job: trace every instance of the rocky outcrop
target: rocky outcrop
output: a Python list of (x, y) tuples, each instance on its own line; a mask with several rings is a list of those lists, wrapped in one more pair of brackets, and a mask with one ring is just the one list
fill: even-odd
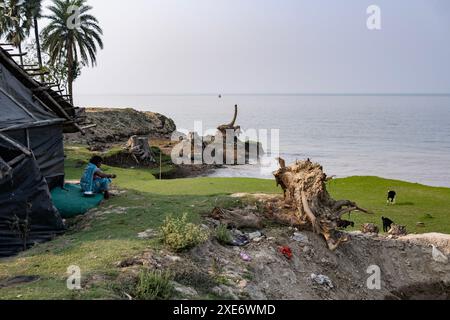
[(130, 137), (135, 135), (140, 136), (148, 136), (151, 138), (170, 138), (171, 134), (176, 130), (176, 126), (173, 120), (161, 114), (150, 112), (141, 112), (133, 109), (89, 108), (85, 108), (83, 116), (86, 124), (95, 124), (96, 126), (86, 130), (86, 133), (83, 137), (80, 133), (74, 134), (67, 134), (65, 137), (66, 141), (72, 143), (79, 143), (93, 145), (102, 145), (126, 142)]

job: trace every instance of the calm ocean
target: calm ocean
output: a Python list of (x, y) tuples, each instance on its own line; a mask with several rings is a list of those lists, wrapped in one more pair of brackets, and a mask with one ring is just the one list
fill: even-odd
[[(220, 99), (214, 95), (194, 96), (87, 96), (78, 96), (77, 104), (84, 106), (131, 107), (141, 110), (158, 112), (173, 118), (179, 129), (193, 129), (194, 121), (202, 121), (205, 130), (231, 121), (234, 103), (241, 107), (237, 123), (244, 129), (280, 129), (280, 153), (288, 162), (308, 158), (321, 163), (328, 174), (340, 177), (359, 175), (373, 175), (437, 186), (450, 186), (450, 96), (316, 96), (282, 95), (225, 95)], [(224, 169), (216, 172), (215, 176), (227, 176), (270, 177), (270, 170), (261, 170), (256, 167), (243, 166)]]

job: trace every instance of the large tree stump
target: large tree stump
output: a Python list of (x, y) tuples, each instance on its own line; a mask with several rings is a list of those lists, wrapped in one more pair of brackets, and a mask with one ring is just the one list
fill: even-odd
[(326, 182), (329, 180), (323, 170), (322, 166), (309, 160), (305, 161), (298, 161), (292, 165), (287, 167), (283, 159), (279, 159), (281, 168), (274, 173), (278, 185), (281, 186), (284, 192), (285, 204), (291, 210), (290, 214), (294, 216), (299, 225), (309, 225), (315, 233), (321, 234), (325, 239), (330, 250), (335, 250), (339, 244), (348, 240), (345, 233), (338, 231), (338, 223), (343, 215), (355, 211), (359, 211), (367, 213), (369, 212), (357, 206), (354, 202), (347, 200), (335, 201), (329, 194), (326, 188)]
[(126, 148), (138, 165), (150, 163), (155, 163), (156, 161), (149, 144), (149, 137), (131, 136), (127, 143)]

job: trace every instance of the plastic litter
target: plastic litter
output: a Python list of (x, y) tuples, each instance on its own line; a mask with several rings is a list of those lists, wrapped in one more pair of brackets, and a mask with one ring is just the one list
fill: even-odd
[(232, 246), (241, 247), (246, 245), (250, 243), (250, 242), (247, 236), (243, 235), (237, 235), (235, 236), (234, 236), (231, 242), (231, 244)]
[(279, 248), (279, 252), (285, 256), (288, 260), (291, 260), (293, 256), (292, 251), (290, 247), (284, 246)]
[(325, 286), (331, 289), (334, 288), (333, 284), (331, 280), (328, 276), (322, 275), (311, 274), (311, 279), (317, 283), (317, 284)]
[(249, 233), (248, 236), (249, 240), (252, 241), (255, 239), (260, 238), (264, 235), (259, 231), (255, 231), (257, 232)]
[(297, 232), (293, 234), (292, 240), (293, 240), (297, 242), (304, 243), (308, 243), (309, 241), (308, 237), (305, 235), (301, 233)]
[(240, 256), (243, 261), (250, 262), (252, 259), (249, 255), (243, 252), (242, 253), (241, 251)]

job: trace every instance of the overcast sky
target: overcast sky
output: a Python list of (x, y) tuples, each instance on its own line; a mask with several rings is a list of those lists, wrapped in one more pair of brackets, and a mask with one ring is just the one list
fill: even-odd
[[(77, 94), (141, 94), (256, 93), (450, 93), (450, 1), (444, 0), (269, 0), (88, 0), (104, 31), (105, 49), (99, 53), (97, 68), (83, 70), (82, 76), (76, 81), (75, 88)], [(381, 8), (382, 31), (369, 31), (366, 26), (366, 8), (374, 3)]]

